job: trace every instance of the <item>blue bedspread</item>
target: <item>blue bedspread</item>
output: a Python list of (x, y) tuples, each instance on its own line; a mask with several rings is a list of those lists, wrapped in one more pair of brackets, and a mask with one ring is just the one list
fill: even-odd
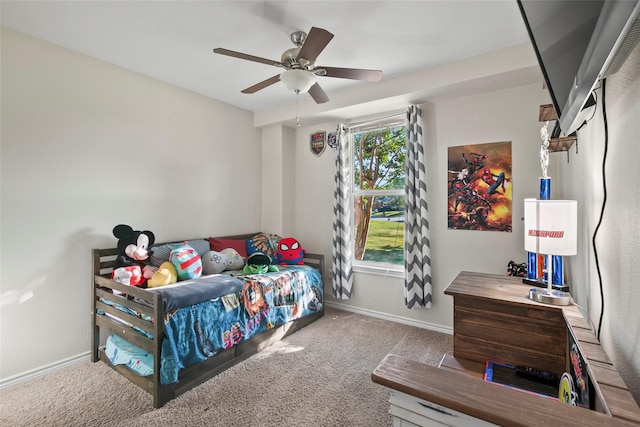
[(192, 305), (206, 300), (218, 298), (224, 295), (241, 291), (243, 288), (243, 282), (237, 278), (221, 274), (204, 276), (197, 279), (181, 281), (171, 285), (147, 289), (151, 292), (158, 293), (162, 298), (165, 312)]
[(165, 337), (162, 344), (161, 383), (166, 384), (177, 382), (179, 370), (201, 362), (217, 353), (268, 329), (322, 310), (323, 302), (323, 288), (320, 275), (315, 269), (305, 266), (291, 266), (282, 269), (281, 272), (237, 277), (245, 283), (242, 291), (179, 309), (171, 313), (165, 321)]
[(321, 277), (317, 270), (307, 266), (283, 266), (281, 271), (262, 275), (237, 276), (243, 283), (243, 290), (218, 298), (170, 311), (165, 318), (165, 336), (162, 344), (161, 383), (166, 384), (177, 382), (180, 369), (201, 362), (218, 353), (259, 333), (292, 320), (303, 317), (322, 310), (324, 301)]

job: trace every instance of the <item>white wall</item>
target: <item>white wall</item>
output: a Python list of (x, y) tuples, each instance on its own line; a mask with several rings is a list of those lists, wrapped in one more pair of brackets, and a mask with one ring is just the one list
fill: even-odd
[[(540, 145), (540, 125), (537, 121), (539, 105), (550, 102), (548, 96), (541, 83), (466, 97), (438, 100), (431, 104), (423, 104), (423, 118), (427, 143), (426, 153), (431, 231), (433, 294), (432, 309), (405, 309), (402, 279), (355, 272), (353, 297), (349, 300), (337, 300), (332, 297), (330, 279), (325, 284), (326, 298), (330, 303), (347, 305), (352, 309), (424, 325), (435, 329), (452, 330), (452, 298), (443, 294), (444, 289), (461, 270), (505, 274), (508, 260), (526, 261), (522, 236), (523, 198), (537, 196), (540, 167), (538, 153)], [(447, 225), (447, 146), (512, 141), (513, 175), (513, 232), (448, 230)], [(308, 148), (310, 133), (317, 130), (334, 131), (335, 123), (327, 123), (322, 126), (303, 127), (297, 131), (296, 233), (310, 251), (321, 251), (329, 261), (331, 257), (331, 231), (333, 200), (333, 176), (336, 151), (328, 149), (319, 159), (312, 155)], [(328, 261), (326, 274), (329, 279), (331, 265)]]
[(91, 271), (90, 248), (116, 246), (111, 228), (120, 222), (152, 230), (159, 241), (247, 232), (260, 229), (260, 135), (253, 127), (251, 113), (2, 28), (1, 232), (1, 252), (0, 375), (2, 379), (83, 353), (90, 349)]
[(606, 80), (606, 94), (597, 90), (598, 104), (596, 114), (578, 134), (579, 152), (572, 151), (569, 163), (563, 162), (558, 164), (564, 197), (578, 199), (580, 236), (577, 256), (568, 258), (574, 296), (583, 307), (587, 308), (592, 321), (598, 327), (601, 310), (601, 297), (592, 238), (599, 220), (604, 196), (602, 171), (605, 143), (604, 121), (601, 102), (605, 98), (609, 136), (605, 173), (607, 188), (607, 199), (603, 220), (597, 235), (596, 246), (601, 271), (604, 300), (604, 313), (600, 339), (608, 354), (620, 370), (623, 378), (632, 391), (636, 400), (640, 402), (640, 266), (638, 259), (640, 251), (640, 169), (637, 162), (640, 157), (640, 43), (620, 70)]
[(282, 173), (282, 153), (284, 141), (283, 130), (281, 126), (276, 125), (262, 129), (261, 136), (261, 155), (262, 169), (260, 191), (262, 200), (261, 207), (261, 230), (266, 232), (279, 234), (282, 232), (283, 202), (282, 184), (283, 180)]
[(295, 132), (290, 128), (279, 125), (273, 125), (262, 129), (261, 136), (262, 173), (261, 180), (261, 204), (262, 222), (261, 231), (272, 233), (285, 237), (293, 233), (294, 213), (294, 206), (293, 193), (296, 169), (294, 160), (295, 146)]

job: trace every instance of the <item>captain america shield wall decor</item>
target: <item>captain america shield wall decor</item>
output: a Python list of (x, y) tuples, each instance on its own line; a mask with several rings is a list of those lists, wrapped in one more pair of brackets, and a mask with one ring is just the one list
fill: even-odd
[(325, 151), (326, 147), (326, 131), (315, 131), (310, 136), (310, 150), (314, 155), (319, 156)]

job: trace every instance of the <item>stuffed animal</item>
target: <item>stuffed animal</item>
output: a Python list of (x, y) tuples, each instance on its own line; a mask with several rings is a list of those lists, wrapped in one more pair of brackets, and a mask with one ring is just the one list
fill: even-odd
[(278, 263), (281, 265), (303, 265), (304, 263), (303, 259), (305, 251), (300, 244), (295, 238), (287, 237), (288, 238), (283, 238), (279, 241), (277, 253), (278, 257)]
[(271, 258), (263, 253), (255, 252), (248, 257), (245, 267), (243, 269), (243, 274), (263, 274), (269, 272), (278, 272), (279, 270), (276, 265), (271, 265)]
[(176, 246), (170, 253), (169, 261), (173, 264), (177, 273), (177, 277), (179, 281), (193, 279), (201, 277), (202, 273), (202, 262), (198, 253), (185, 241), (182, 245)]
[(156, 287), (172, 284), (177, 282), (177, 273), (175, 268), (172, 263), (167, 261), (162, 263), (158, 269), (147, 282), (147, 287), (151, 288)]
[(204, 275), (217, 274), (227, 270), (241, 270), (245, 264), (244, 258), (233, 248), (226, 248), (219, 252), (211, 250), (206, 253), (202, 256), (203, 273)]
[(151, 254), (149, 247), (155, 242), (155, 235), (150, 231), (146, 230), (142, 231), (134, 230), (130, 225), (120, 224), (113, 228), (113, 235), (118, 239), (117, 250), (117, 257), (114, 263), (112, 275), (112, 280), (124, 284), (134, 286), (144, 287), (146, 280), (151, 278), (156, 268), (146, 264)]

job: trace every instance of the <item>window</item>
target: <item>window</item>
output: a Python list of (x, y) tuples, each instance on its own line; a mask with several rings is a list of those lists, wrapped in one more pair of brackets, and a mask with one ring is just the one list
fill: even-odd
[(406, 137), (403, 114), (384, 121), (358, 126), (353, 126), (348, 130), (353, 156), (353, 181), (354, 224), (353, 228), (354, 238), (354, 267), (364, 267), (383, 268), (389, 270), (403, 270), (404, 260), (404, 225)]

